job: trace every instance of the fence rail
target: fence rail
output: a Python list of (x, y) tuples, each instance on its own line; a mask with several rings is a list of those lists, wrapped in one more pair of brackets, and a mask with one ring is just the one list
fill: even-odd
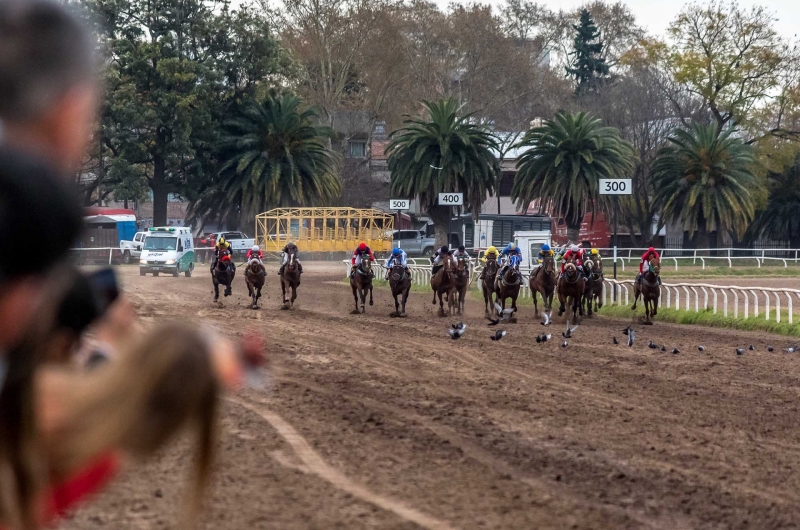
[[(691, 260), (691, 266), (700, 265), (702, 269), (717, 262), (721, 262), (731, 268), (736, 265), (755, 260), (759, 269), (766, 263), (782, 264), (784, 268), (788, 268), (789, 263), (800, 264), (800, 250), (790, 249), (755, 249), (733, 248), (701, 249), (685, 249), (657, 248), (662, 260), (668, 264), (674, 265), (675, 271), (679, 270), (679, 261), (685, 265), (687, 260)], [(617, 248), (617, 258), (624, 272), (626, 265), (638, 263), (648, 248)], [(614, 248), (599, 248), (601, 255), (606, 258), (614, 258)], [(717, 255), (711, 255), (712, 251)]]

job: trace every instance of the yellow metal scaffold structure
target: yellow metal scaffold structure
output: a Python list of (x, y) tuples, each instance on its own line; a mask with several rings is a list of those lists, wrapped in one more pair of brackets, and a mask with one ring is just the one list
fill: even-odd
[(375, 209), (331, 208), (278, 208), (256, 216), (255, 234), (256, 242), (264, 251), (280, 252), (289, 241), (294, 241), (302, 252), (352, 252), (362, 240), (374, 251), (391, 251), (394, 226), (394, 216)]

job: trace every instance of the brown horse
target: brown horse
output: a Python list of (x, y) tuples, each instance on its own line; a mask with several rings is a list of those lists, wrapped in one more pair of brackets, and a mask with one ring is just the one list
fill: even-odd
[(245, 279), (248, 290), (248, 293), (252, 300), (252, 309), (258, 309), (258, 301), (261, 296), (261, 291), (265, 283), (266, 275), (266, 271), (260, 260), (254, 259), (250, 263), (245, 270)]
[(511, 304), (512, 314), (517, 312), (517, 308), (516, 303), (521, 285), (522, 275), (519, 269), (519, 259), (515, 259), (517, 256), (513, 256), (509, 259), (509, 263), (504, 272), (501, 272), (496, 281), (496, 292), (497, 300), (501, 305), (503, 311), (505, 311), (506, 299), (511, 297)]
[(485, 303), (485, 315), (488, 319), (492, 313), (495, 300), (492, 299), (492, 295), (496, 295), (496, 278), (499, 268), (496, 258), (491, 257), (486, 259), (486, 264), (483, 271), (483, 276), (481, 286)]
[(645, 306), (645, 324), (652, 325), (652, 317), (657, 315), (657, 310), (660, 294), (659, 278), (660, 270), (660, 260), (655, 256), (649, 259), (647, 270), (642, 274), (641, 283), (636, 283), (634, 287), (634, 302), (631, 310), (636, 309), (639, 296), (641, 295)]
[[(297, 297), (297, 288), (300, 282), (300, 276), (299, 261), (298, 263), (295, 251), (288, 251), (288, 259), (281, 278), (282, 297), (283, 309), (291, 309)], [(286, 292), (291, 289), (291, 298), (287, 299)]]
[(226, 297), (232, 295), (232, 284), (235, 273), (229, 265), (229, 252), (222, 250), (216, 263), (212, 268), (212, 279), (215, 295), (214, 302), (217, 302), (219, 298), (219, 285), (221, 284), (225, 286), (224, 295)]
[(542, 264), (531, 276), (529, 282), (535, 310), (535, 318), (539, 317), (537, 301), (537, 293), (541, 294), (543, 301), (543, 311), (546, 316), (546, 323), (549, 323), (552, 312), (552, 305), (556, 284), (556, 273), (555, 260), (553, 256), (545, 256)]
[(585, 288), (584, 276), (579, 272), (576, 263), (569, 262), (564, 265), (564, 272), (559, 279), (557, 288), (560, 305), (558, 316), (561, 316), (566, 310), (566, 302), (570, 302), (572, 313), (572, 323), (576, 321), (578, 315), (583, 316), (581, 301)]
[(455, 274), (455, 286), (457, 297), (457, 311), (458, 315), (463, 315), (465, 311), (465, 302), (470, 282), (470, 277), (469, 262), (466, 256), (458, 256)]
[(411, 274), (400, 264), (394, 264), (389, 271), (389, 283), (395, 303), (395, 312), (391, 316), (406, 317), (405, 309), (412, 282)]
[(593, 317), (592, 306), (592, 299), (595, 283), (594, 281), (595, 263), (592, 259), (586, 259), (583, 264), (584, 276), (584, 291), (581, 300), (581, 305), (582, 313), (589, 317)]
[(589, 314), (592, 312), (592, 304), (594, 304), (594, 312), (596, 312), (603, 306), (602, 297), (604, 277), (602, 258), (598, 256), (593, 262), (593, 267), (589, 275), (589, 279), (591, 283), (591, 287), (587, 286), (585, 292), (585, 300)]
[[(364, 256), (361, 260), (354, 273), (351, 277), (350, 281), (355, 303), (355, 310), (351, 313), (356, 314), (361, 314), (365, 313), (366, 297), (369, 292), (369, 306), (373, 305), (372, 261), (368, 257)], [(359, 307), (359, 298), (360, 300), (360, 310)]]
[[(456, 304), (456, 275), (455, 266), (451, 257), (448, 256), (443, 259), (441, 267), (431, 278), (431, 287), (433, 291), (433, 299), (432, 304), (435, 305), (438, 294), (440, 308), (438, 314), (441, 316), (452, 315)], [(443, 294), (448, 303), (448, 312), (445, 314), (443, 303)]]

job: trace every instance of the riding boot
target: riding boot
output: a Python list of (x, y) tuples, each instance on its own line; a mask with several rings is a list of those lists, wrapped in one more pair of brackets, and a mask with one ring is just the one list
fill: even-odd
[(657, 279), (658, 285), (660, 286), (662, 285), (662, 281), (660, 276), (658, 276)]
[(638, 274), (637, 275), (635, 281), (636, 284), (641, 284), (642, 274), (640, 273)]
[(280, 268), (279, 267), (278, 275), (281, 276), (284, 274), (285, 266), (287, 265), (283, 264), (282, 264)]
[(303, 274), (303, 269), (302, 265), (298, 260), (297, 264), (299, 273), (302, 274)]

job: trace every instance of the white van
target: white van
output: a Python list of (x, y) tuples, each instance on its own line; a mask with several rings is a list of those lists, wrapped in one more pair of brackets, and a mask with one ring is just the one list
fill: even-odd
[(140, 277), (150, 273), (157, 277), (160, 272), (170, 273), (176, 277), (182, 272), (190, 278), (194, 267), (194, 251), (192, 234), (190, 227), (151, 227), (147, 233), (140, 258)]

